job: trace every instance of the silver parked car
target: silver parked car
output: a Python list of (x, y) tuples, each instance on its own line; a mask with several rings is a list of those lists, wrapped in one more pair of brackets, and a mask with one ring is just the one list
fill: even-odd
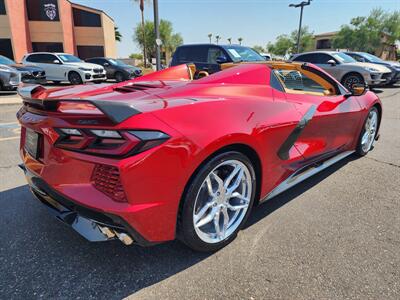
[(367, 84), (372, 87), (387, 84), (387, 80), (391, 77), (391, 70), (386, 67), (385, 66), (362, 62), (358, 62), (351, 57), (341, 52), (329, 51), (313, 51), (315, 52), (310, 52), (293, 55), (290, 60), (292, 61), (296, 61), (313, 63), (327, 72), (343, 84), (346, 88), (351, 89), (355, 85), (360, 84), (364, 85)]
[(8, 66), (4, 65), (0, 65), (0, 91), (9, 91), (17, 89), (18, 86), (21, 81), (21, 77), (20, 72), (19, 72), (12, 68)]

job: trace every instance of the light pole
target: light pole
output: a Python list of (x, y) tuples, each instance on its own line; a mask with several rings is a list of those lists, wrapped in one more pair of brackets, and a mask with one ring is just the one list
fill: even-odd
[(302, 24), (303, 12), (304, 6), (306, 6), (310, 5), (312, 0), (308, 0), (306, 1), (302, 1), (301, 3), (295, 4), (290, 4), (289, 7), (293, 7), (296, 8), (300, 7), (301, 8), (300, 17), (298, 33), (297, 40), (297, 53), (299, 53), (300, 44), (300, 40)]
[(154, 25), (156, 40), (156, 67), (157, 71), (161, 70), (161, 63), (160, 58), (161, 60), (160, 50), (161, 42), (160, 38), (159, 25), (158, 3), (158, 0), (153, 0), (154, 14)]

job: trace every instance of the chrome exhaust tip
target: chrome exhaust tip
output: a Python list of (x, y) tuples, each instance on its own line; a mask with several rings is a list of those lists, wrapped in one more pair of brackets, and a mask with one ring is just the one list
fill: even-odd
[(116, 231), (115, 232), (115, 233), (120, 241), (124, 244), (128, 246), (132, 244), (133, 242), (133, 240), (128, 234), (124, 233), (120, 233)]

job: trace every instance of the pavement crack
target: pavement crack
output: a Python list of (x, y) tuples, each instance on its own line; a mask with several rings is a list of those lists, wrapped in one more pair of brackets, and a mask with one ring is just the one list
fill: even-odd
[(376, 162), (377, 162), (388, 165), (398, 168), (400, 168), (400, 165), (395, 164), (393, 163), (382, 161), (379, 160), (374, 158), (368, 157), (365, 158), (375, 161)]

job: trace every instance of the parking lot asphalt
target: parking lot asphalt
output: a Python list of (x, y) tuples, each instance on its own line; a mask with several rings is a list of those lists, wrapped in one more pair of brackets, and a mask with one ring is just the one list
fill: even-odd
[(20, 161), (18, 154), (19, 128), (14, 117), (19, 105), (0, 105), (0, 299), (30, 299), (34, 298), (57, 299), (121, 299), (127, 297), (133, 299), (210, 299), (232, 298), (249, 299), (400, 299), (400, 87), (376, 90), (383, 102), (384, 110), (380, 139), (371, 153), (362, 158), (352, 156), (277, 197), (256, 208), (244, 229), (233, 243), (214, 254), (196, 253), (175, 241), (149, 248), (127, 247), (119, 242), (89, 243), (48, 214), (46, 210), (30, 193), (22, 173), (17, 166)]

